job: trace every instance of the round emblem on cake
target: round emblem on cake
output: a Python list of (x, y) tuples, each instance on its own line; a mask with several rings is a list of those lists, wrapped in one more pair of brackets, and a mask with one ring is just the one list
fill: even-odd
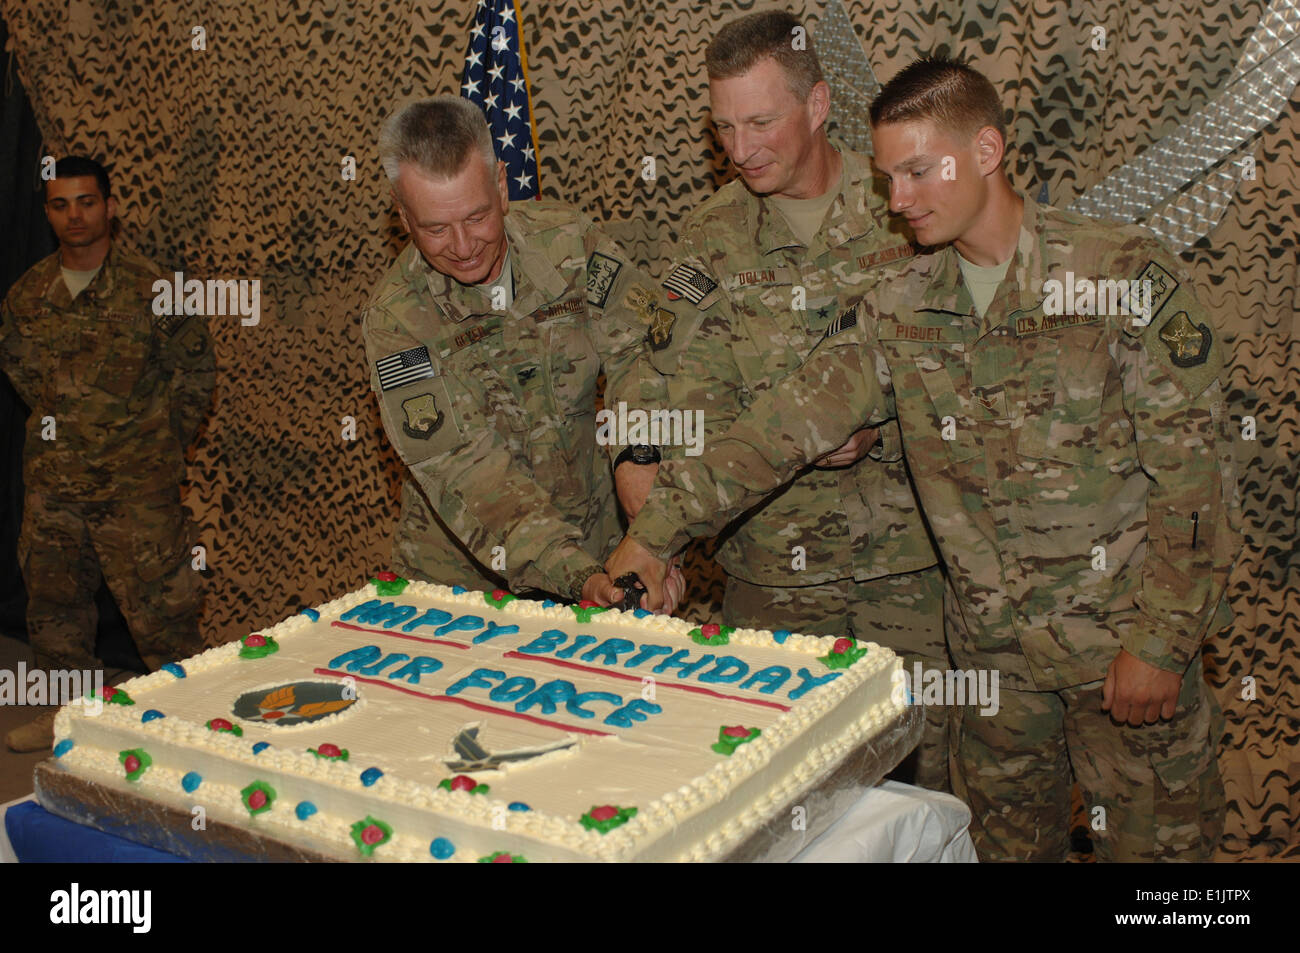
[(253, 689), (239, 696), (231, 711), (236, 717), (270, 727), (284, 728), (310, 724), (345, 712), (358, 701), (355, 686), (339, 682), (298, 681)]

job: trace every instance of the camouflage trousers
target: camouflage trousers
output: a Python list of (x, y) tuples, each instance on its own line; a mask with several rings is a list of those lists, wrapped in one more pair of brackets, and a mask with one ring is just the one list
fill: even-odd
[(94, 600), (101, 569), (143, 660), (151, 671), (170, 661), (188, 657), (203, 650), (198, 621), (202, 597), (198, 573), (191, 568), (190, 549), (195, 535), (179, 498), (179, 487), (147, 498), (88, 502), (63, 500), (34, 490), (27, 493), (19, 542), (19, 558), (28, 595), (27, 618), (29, 636), (37, 664), (43, 668), (96, 669), (95, 644), (98, 615)]
[[(878, 642), (901, 655), (909, 679), (917, 662), (925, 669), (950, 669), (944, 635), (942, 613), (944, 579), (938, 566), (924, 570), (887, 576), (863, 582), (850, 579), (803, 587), (760, 586), (729, 576), (724, 597), (723, 618), (726, 624), (774, 630), (785, 629), (802, 634), (847, 637)], [(914, 784), (934, 790), (950, 791), (948, 706), (927, 705), (921, 740), (916, 753)]]
[(1199, 656), (1185, 673), (1174, 719), (1140, 727), (1116, 724), (1101, 710), (1103, 681), (1062, 690), (1041, 692), (1001, 689), (997, 714), (982, 716), (974, 705), (953, 708), (954, 793), (969, 805), (973, 814), (971, 834), (981, 861), (1063, 861), (1068, 853), (1072, 774), (1079, 784), (1096, 856), (1100, 861), (1211, 861), (1224, 827), (1224, 790), (1215, 755), (1223, 724), (1217, 703), (1204, 684)]

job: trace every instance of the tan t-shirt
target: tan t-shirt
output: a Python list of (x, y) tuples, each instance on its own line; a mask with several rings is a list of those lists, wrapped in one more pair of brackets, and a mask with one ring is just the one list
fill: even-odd
[(818, 232), (830, 207), (841, 190), (844, 172), (842, 168), (840, 177), (822, 195), (808, 199), (799, 199), (771, 196), (766, 198), (785, 218), (795, 235), (805, 246), (811, 244), (813, 238)]
[(979, 266), (967, 260), (958, 251), (957, 256), (963, 279), (969, 290), (979, 317), (983, 319), (988, 308), (995, 296), (996, 292), (1008, 269), (1011, 258), (1001, 264), (989, 267)]
[(90, 284), (103, 265), (87, 271), (75, 271), (61, 266), (62, 277), (70, 295), (74, 299)]

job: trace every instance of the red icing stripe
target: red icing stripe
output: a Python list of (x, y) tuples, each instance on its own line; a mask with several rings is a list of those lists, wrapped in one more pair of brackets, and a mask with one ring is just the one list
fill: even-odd
[(352, 630), (383, 635), (462, 649), (469, 649), (471, 646), (441, 638), (427, 638), (381, 629), (368, 628), (338, 621), (334, 621), (330, 625)]
[(610, 733), (574, 726), (488, 705), (446, 695), (431, 695), (383, 680), (361, 677), (345, 672), (324, 668), (314, 668), (313, 673), (318, 674), (349, 678), (356, 681), (396, 690), (421, 699), (455, 703), (478, 710), (523, 720), (558, 729), (598, 736), (610, 736)]
[[(605, 676), (640, 682), (643, 677), (605, 669), (581, 665), (563, 660), (510, 651), (505, 653), (501, 657), (543, 662)], [(790, 707), (775, 702), (725, 694), (701, 687), (656, 680), (656, 685), (706, 695), (717, 698), (773, 708), (783, 711), (789, 711)]]

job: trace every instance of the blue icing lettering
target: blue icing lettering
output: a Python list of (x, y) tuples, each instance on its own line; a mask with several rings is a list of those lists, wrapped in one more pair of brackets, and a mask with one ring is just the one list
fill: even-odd
[(264, 741), (260, 741), (252, 745), (252, 750), (255, 756), (265, 750), (270, 747), (269, 743)]
[(346, 665), (348, 671), (357, 672), (366, 665), (372, 663), (381, 657), (383, 653), (377, 645), (368, 645), (347, 652), (330, 660), (327, 667), (337, 669)]
[(60, 758), (74, 748), (74, 741), (69, 738), (65, 738), (57, 743), (54, 747), (53, 753), (56, 758)]
[(389, 626), (398, 624), (414, 615), (418, 610), (410, 606), (401, 606), (394, 603), (377, 600), (370, 600), (340, 615), (340, 621), (356, 623), (371, 626)]
[(365, 615), (370, 611), (380, 606), (381, 602), (377, 599), (373, 599), (366, 602), (362, 603), (343, 613), (340, 617), (340, 621), (351, 621), (355, 619), (359, 619)]
[(445, 690), (448, 696), (458, 694), (467, 688), (476, 687), (491, 689), (494, 685), (487, 679), (505, 679), (505, 672), (480, 668), (469, 675), (464, 677), (453, 683)]
[(595, 661), (598, 657), (603, 665), (616, 665), (618, 654), (631, 651), (635, 649), (635, 643), (623, 638), (609, 638), (600, 645), (581, 656), (582, 661), (587, 662)]
[(318, 611), (313, 608), (303, 608), (300, 614), (307, 616), (312, 622), (319, 621), (320, 616)]
[(311, 801), (302, 801), (295, 807), (295, 814), (300, 821), (305, 821), (318, 812), (316, 806)]
[(515, 702), (532, 692), (536, 686), (535, 680), (526, 676), (513, 676), (489, 692), (489, 698), (494, 701), (501, 702)]
[(484, 627), (485, 623), (481, 617), (473, 615), (464, 615), (436, 629), (434, 633), (435, 637), (440, 637), (458, 631), (473, 631)]
[(776, 630), (772, 634), (774, 640), (779, 644), (784, 644), (791, 635), (792, 633), (788, 630)]
[(422, 616), (407, 623), (402, 627), (402, 631), (409, 633), (421, 625), (440, 626), (453, 619), (451, 613), (435, 608), (430, 608)]
[(415, 616), (419, 611), (416, 607), (407, 605), (397, 607), (394, 611), (389, 613), (383, 623), (383, 627), (390, 628), (403, 623)]
[(796, 700), (813, 688), (832, 681), (840, 676), (841, 672), (833, 672), (820, 677), (815, 677), (805, 668), (800, 668), (797, 674), (802, 681), (801, 685), (789, 692), (788, 697), (792, 700)]
[(366, 666), (357, 670), (359, 674), (367, 676), (376, 675), (384, 668), (395, 663), (408, 660), (410, 656), (404, 653), (392, 653), (371, 665)]
[(141, 721), (146, 723), (155, 720), (160, 719), (165, 717), (164, 713), (155, 709), (149, 709), (144, 712), (141, 717)]
[(558, 704), (565, 703), (574, 697), (577, 693), (573, 683), (563, 680), (553, 680), (542, 685), (525, 697), (515, 705), (516, 712), (524, 713), (534, 706), (540, 706), (542, 714), (550, 715), (555, 712)]
[(634, 721), (644, 721), (651, 714), (657, 714), (662, 712), (662, 707), (655, 703), (649, 702), (640, 698), (634, 698), (621, 708), (612, 712), (604, 719), (604, 723), (620, 727), (632, 727)]
[(555, 658), (566, 659), (570, 658), (575, 654), (586, 646), (593, 645), (599, 641), (598, 637), (583, 634), (576, 637), (571, 645), (555, 653)]
[(530, 811), (531, 809), (529, 805), (523, 802), (515, 801), (508, 804), (508, 809), (512, 811)]
[(368, 787), (373, 785), (383, 776), (383, 772), (376, 767), (370, 767), (361, 773), (360, 780), (363, 785)]
[(545, 631), (537, 638), (526, 645), (519, 648), (519, 652), (525, 654), (546, 654), (551, 652), (568, 639), (568, 635), (560, 630), (551, 629)]
[(577, 695), (566, 703), (566, 712), (578, 717), (585, 718), (595, 717), (595, 713), (582, 707), (587, 701), (605, 700), (616, 706), (620, 706), (624, 703), (621, 696), (607, 692), (584, 692)]
[(443, 663), (435, 658), (424, 656), (417, 656), (401, 668), (391, 673), (387, 677), (391, 680), (398, 680), (404, 678), (411, 684), (419, 684), (421, 675), (434, 673), (443, 667)]
[(623, 663), (623, 667), (628, 668), (636, 667), (659, 655), (667, 655), (673, 651), (671, 647), (667, 646), (648, 644), (642, 644), (640, 650), (633, 656)]
[(747, 663), (736, 657), (727, 655), (719, 658), (713, 668), (706, 672), (699, 673), (698, 680), (705, 683), (730, 683), (738, 681), (748, 675), (749, 667)]
[(436, 859), (441, 860), (446, 860), (455, 854), (455, 848), (452, 842), (446, 838), (442, 837), (438, 837), (431, 842), (430, 851), (431, 855)]
[(196, 772), (190, 771), (184, 775), (181, 781), (181, 786), (187, 793), (191, 793), (197, 789), (202, 783), (202, 777)]
[(519, 626), (515, 625), (500, 625), (493, 621), (488, 621), (486, 630), (472, 639), (473, 644), (478, 644), (484, 642), (501, 635), (506, 635), (515, 633), (519, 631)]
[(757, 684), (763, 685), (757, 689), (760, 693), (771, 694), (781, 687), (792, 676), (789, 668), (779, 665), (767, 667), (751, 675), (739, 688), (750, 689)]
[(174, 662), (170, 662), (161, 666), (161, 669), (171, 674), (177, 678), (186, 678), (186, 672), (181, 664)]
[(680, 668), (675, 677), (682, 679), (691, 675), (697, 670), (706, 665), (716, 657), (711, 654), (705, 654), (698, 661), (687, 663), (686, 658), (691, 650), (685, 649), (680, 649), (652, 669), (654, 673), (661, 674), (672, 668)]

